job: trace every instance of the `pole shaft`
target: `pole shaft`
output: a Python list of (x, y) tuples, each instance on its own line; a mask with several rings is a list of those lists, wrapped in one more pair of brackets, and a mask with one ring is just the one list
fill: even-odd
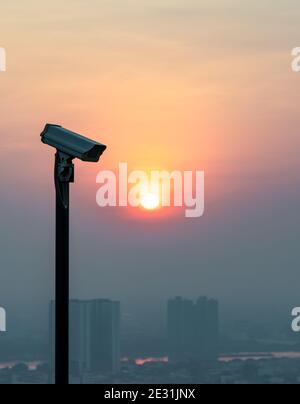
[(55, 383), (59, 385), (67, 385), (69, 382), (69, 183), (60, 184), (64, 189), (66, 201), (65, 207), (57, 188), (56, 197), (56, 281), (56, 298), (55, 313), (56, 317), (55, 336), (55, 342), (56, 346), (55, 355)]

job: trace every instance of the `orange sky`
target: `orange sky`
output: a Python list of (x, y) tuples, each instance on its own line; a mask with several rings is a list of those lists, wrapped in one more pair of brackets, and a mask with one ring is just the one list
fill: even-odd
[(1, 8), (0, 45), (7, 49), (8, 71), (0, 76), (1, 134), (2, 138), (1, 167), (7, 163), (7, 152), (16, 147), (24, 159), (24, 149), (28, 153), (26, 165), (37, 164), (30, 154), (40, 150), (38, 134), (45, 122), (54, 122), (97, 138), (110, 147), (103, 160), (104, 168), (116, 168), (119, 161), (127, 161), (132, 168), (204, 169), (216, 190), (221, 190), (222, 177), (231, 177), (230, 187), (240, 186), (241, 178), (261, 179), (273, 172), (278, 176), (294, 175), (298, 167), (300, 76), (291, 72), (291, 49), (299, 44), (299, 26), (300, 12), (295, 1), (260, 2), (229, 0), (208, 1), (188, 0), (90, 0), (88, 8), (83, 0), (52, 1), (46, 5), (37, 0), (6, 2)]

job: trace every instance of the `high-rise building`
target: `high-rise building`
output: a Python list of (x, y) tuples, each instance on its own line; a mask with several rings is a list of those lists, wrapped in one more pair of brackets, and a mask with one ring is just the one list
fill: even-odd
[[(70, 301), (70, 365), (71, 373), (79, 375), (85, 372), (104, 372), (117, 373), (120, 368), (120, 303), (104, 299), (86, 301), (76, 300)], [(54, 347), (54, 302), (51, 302), (50, 309), (50, 328), (51, 346)], [(52, 355), (52, 360), (54, 364), (54, 355)]]
[(181, 297), (177, 297), (168, 301), (168, 334), (169, 358), (171, 362), (184, 362), (189, 361), (193, 362), (206, 361), (216, 361), (218, 356), (219, 313), (218, 302), (201, 296), (196, 302)]

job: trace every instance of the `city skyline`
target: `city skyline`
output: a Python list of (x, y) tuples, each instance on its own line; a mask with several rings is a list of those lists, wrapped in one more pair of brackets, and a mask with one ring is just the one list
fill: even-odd
[(179, 362), (217, 362), (220, 352), (219, 341), (219, 306), (216, 300), (205, 297), (200, 297), (195, 301), (180, 297), (168, 300), (168, 341), (169, 361), (174, 363)]
[[(224, 329), (220, 332), (219, 303), (214, 299), (202, 296), (194, 300), (178, 296), (167, 299), (165, 303), (167, 308), (165, 321), (168, 325), (165, 337), (167, 345), (162, 344), (163, 351), (156, 351), (157, 357), (146, 356), (151, 352), (151, 337), (144, 347), (130, 353), (124, 343), (124, 336), (133, 330), (120, 330), (129, 326), (119, 326), (124, 320), (119, 303), (108, 299), (70, 300), (70, 384), (101, 384), (136, 383), (156, 383), (161, 381), (160, 377), (164, 377), (165, 383), (232, 384), (276, 384), (293, 383), (299, 381), (297, 370), (300, 365), (300, 352), (279, 352), (270, 338), (269, 343), (261, 341), (261, 350), (252, 352), (245, 346), (245, 351), (238, 352), (245, 338), (237, 334), (227, 347), (233, 351), (226, 351)], [(29, 363), (22, 361), (0, 363), (0, 383), (16, 384), (25, 383), (50, 383), (53, 379), (53, 351), (47, 360), (33, 361)], [(49, 332), (51, 345), (53, 350), (54, 301), (49, 305)], [(257, 333), (256, 342), (251, 343), (258, 349), (259, 338)], [(294, 339), (295, 349), (300, 345)], [(253, 338), (253, 334), (249, 338), (249, 344)], [(290, 339), (287, 346), (292, 347)]]
[[(112, 301), (108, 299), (95, 299), (93, 300), (70, 300), (70, 375), (81, 378), (84, 373), (101, 372), (114, 374), (120, 371), (121, 362), (120, 329), (120, 302)], [(50, 302), (50, 323), (49, 332), (50, 350), (51, 352), (50, 359), (51, 368), (54, 372), (55, 357), (54, 353), (55, 307), (55, 301)]]

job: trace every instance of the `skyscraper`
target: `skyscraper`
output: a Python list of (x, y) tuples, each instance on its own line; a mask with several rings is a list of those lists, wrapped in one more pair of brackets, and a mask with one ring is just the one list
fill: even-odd
[[(120, 367), (120, 303), (102, 299), (85, 301), (75, 300), (70, 301), (70, 368), (72, 373), (79, 375), (85, 372), (106, 372), (115, 373), (119, 371)], [(50, 329), (51, 345), (53, 350), (54, 324), (54, 302), (51, 302), (50, 309)]]
[(169, 358), (171, 362), (202, 361), (215, 361), (218, 356), (219, 310), (217, 300), (211, 300), (205, 297), (200, 297), (195, 303), (191, 300), (185, 299), (181, 297), (177, 297), (168, 301), (168, 330)]

